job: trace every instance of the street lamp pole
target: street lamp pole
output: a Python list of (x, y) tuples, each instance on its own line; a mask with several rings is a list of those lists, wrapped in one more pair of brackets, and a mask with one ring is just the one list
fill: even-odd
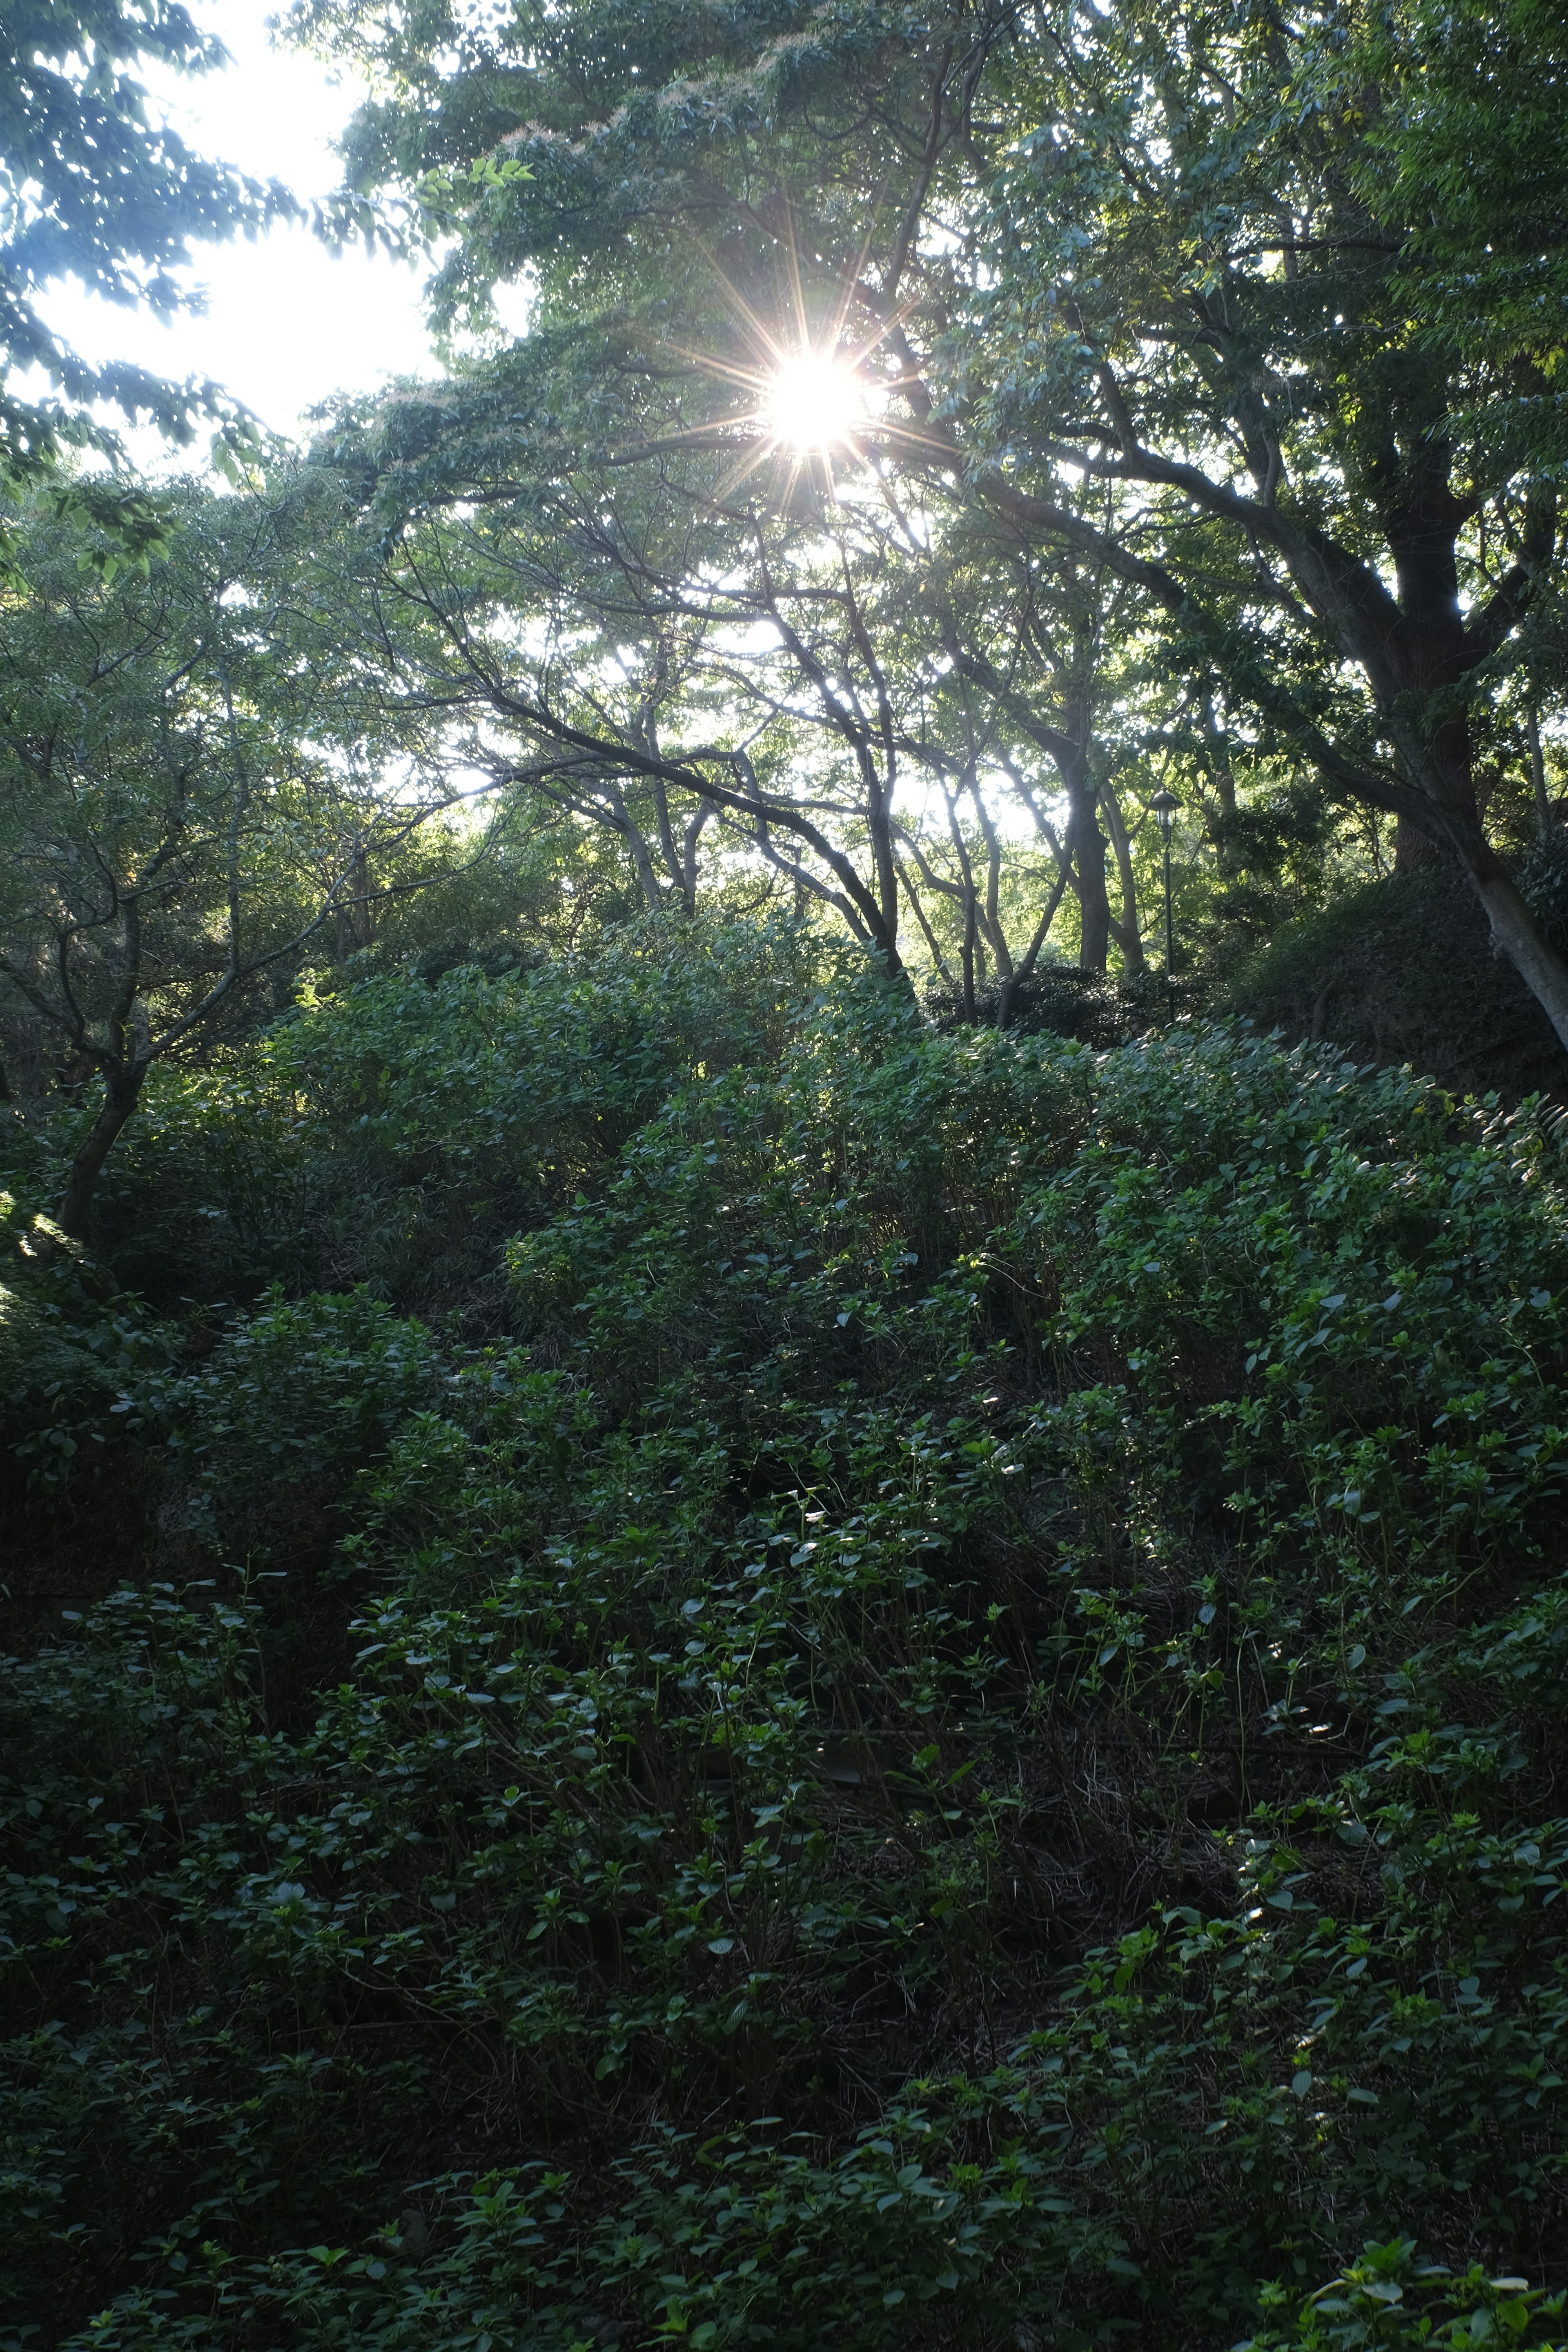
[(1162, 789), (1151, 801), (1150, 807), (1156, 819), (1162, 836), (1163, 851), (1163, 886), (1165, 926), (1164, 969), (1168, 989), (1172, 982), (1173, 961), (1173, 938), (1171, 872), (1171, 845), (1174, 815), (1181, 803), (1168, 791)]

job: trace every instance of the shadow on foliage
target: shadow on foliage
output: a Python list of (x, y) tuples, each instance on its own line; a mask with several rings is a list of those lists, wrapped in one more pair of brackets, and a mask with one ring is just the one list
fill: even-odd
[[(1005, 1028), (1021, 1036), (1051, 1035), (1081, 1043), (1098, 1051), (1108, 1050), (1194, 1011), (1202, 1002), (1202, 989), (1196, 981), (1180, 973), (1168, 980), (1159, 972), (1096, 973), (1066, 964), (1047, 963), (1025, 979), (1005, 982), (993, 979), (976, 990), (974, 1027)], [(945, 1034), (971, 1025), (960, 995), (951, 990), (928, 991), (924, 1004), (934, 1027)]]

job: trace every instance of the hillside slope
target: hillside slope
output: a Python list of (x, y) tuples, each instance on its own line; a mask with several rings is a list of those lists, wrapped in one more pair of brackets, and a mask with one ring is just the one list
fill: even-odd
[[(11, 1254), (5, 1281), (58, 1349), (45, 1384), (7, 1370), (33, 1526), (114, 1495), (114, 1549), (77, 1541), (78, 1604), (5, 1665), (5, 2346), (565, 2350), (568, 2346), (998, 2347), (1549, 2342), (1563, 2273), (1568, 1834), (1561, 1801), (1568, 1203), (1554, 1125), (1457, 1105), (1430, 1083), (1193, 1025), (1101, 1054), (1049, 1035), (931, 1033), (905, 994), (781, 931), (629, 937), (528, 973), (384, 977), (306, 1008), (223, 1086), (169, 1082), (107, 1209), (151, 1303), (100, 1301), (69, 1259)], [(44, 1199), (47, 1151), (11, 1177), (13, 1233)]]

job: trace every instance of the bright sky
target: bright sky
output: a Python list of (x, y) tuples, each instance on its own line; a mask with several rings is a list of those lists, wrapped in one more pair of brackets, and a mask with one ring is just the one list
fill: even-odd
[[(197, 248), (195, 279), (208, 289), (206, 313), (163, 324), (150, 315), (89, 299), (74, 285), (59, 288), (45, 307), (51, 323), (89, 362), (121, 358), (179, 380), (191, 374), (215, 377), (275, 430), (293, 436), (305, 412), (335, 391), (372, 389), (390, 375), (435, 372), (421, 315), (419, 271), (355, 249), (335, 257), (300, 226), (276, 228), (265, 240)], [(341, 176), (330, 143), (359, 102), (360, 88), (309, 58), (270, 47), (264, 24), (280, 0), (198, 0), (195, 13), (226, 44), (235, 62), (223, 73), (152, 83), (172, 122), (195, 149), (259, 177), (277, 177), (302, 198), (326, 194)], [(137, 453), (148, 464), (160, 446), (154, 437)]]

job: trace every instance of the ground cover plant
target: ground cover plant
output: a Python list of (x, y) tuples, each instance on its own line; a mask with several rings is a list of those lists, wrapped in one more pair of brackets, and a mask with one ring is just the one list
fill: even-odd
[(1562, 2326), (1568, 1830), (1560, 1797), (1567, 1199), (1553, 1116), (1455, 1102), (1428, 1081), (1190, 1020), (1104, 1053), (1054, 1034), (931, 1027), (908, 988), (792, 928), (636, 929), (531, 971), (380, 973), (310, 1000), (228, 1076), (157, 1110), (116, 1179), (122, 1214), (171, 1168), (181, 1215), (212, 1232), (205, 1297), (139, 1302), (48, 1226), (43, 1146), (8, 1179), (6, 1325), (50, 1343), (6, 1356), (7, 1445), (36, 1525), (121, 1497), (105, 1558), (5, 1665), (5, 2347), (841, 2346), (1549, 2344)]

